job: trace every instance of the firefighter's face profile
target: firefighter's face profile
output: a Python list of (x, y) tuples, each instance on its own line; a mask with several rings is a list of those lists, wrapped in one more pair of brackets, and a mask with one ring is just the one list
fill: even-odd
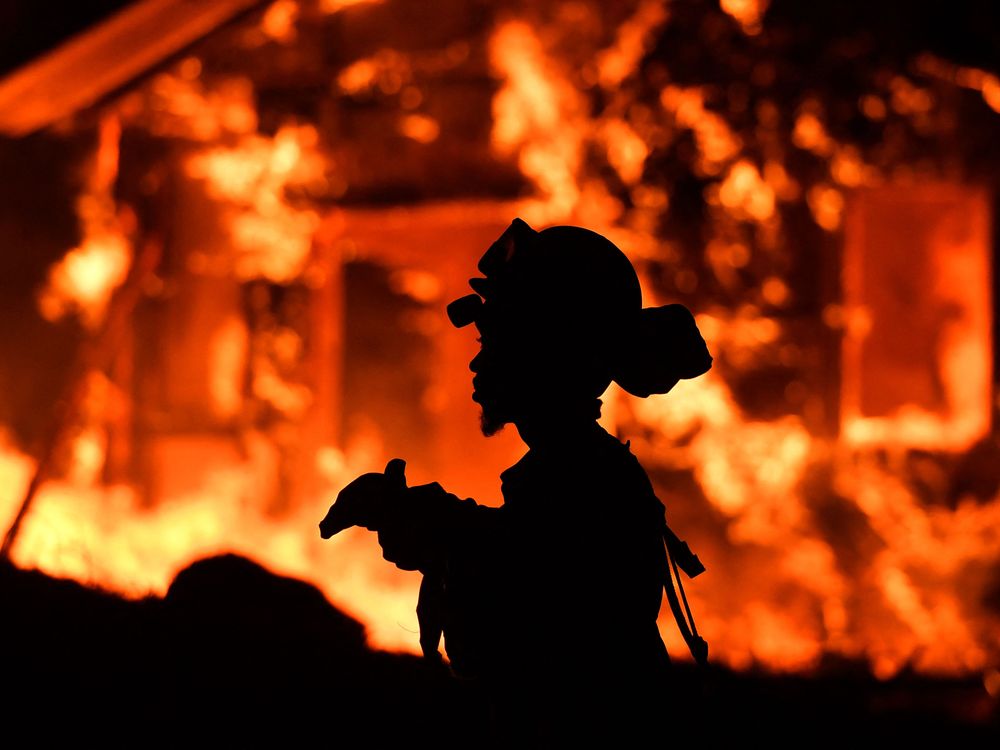
[(470, 370), (474, 373), (472, 398), (481, 408), (481, 428), (484, 435), (491, 436), (497, 432), (514, 418), (517, 386), (516, 381), (516, 368), (512, 367), (511, 356), (508, 347), (489, 336), (479, 338), (480, 352), (470, 361)]
[(553, 354), (553, 339), (554, 331), (541, 323), (528, 326), (480, 327), (480, 352), (470, 361), (470, 369), (473, 373), (473, 400), (481, 406), (481, 426), (484, 436), (493, 435), (506, 424), (516, 422), (518, 418), (532, 413), (548, 399), (558, 384), (555, 379), (560, 368)]

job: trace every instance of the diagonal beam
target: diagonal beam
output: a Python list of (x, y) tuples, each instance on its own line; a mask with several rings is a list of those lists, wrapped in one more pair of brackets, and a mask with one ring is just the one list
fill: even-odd
[(62, 45), (15, 71), (0, 81), (0, 134), (15, 137), (28, 135), (95, 103), (244, 12), (263, 4), (267, 0), (141, 0), (77, 35)]

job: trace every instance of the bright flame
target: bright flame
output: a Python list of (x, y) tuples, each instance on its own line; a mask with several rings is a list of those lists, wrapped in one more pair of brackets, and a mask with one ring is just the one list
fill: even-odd
[(770, 0), (720, 0), (720, 8), (739, 22), (744, 32), (750, 35), (758, 34), (762, 27), (761, 22)]
[(744, 159), (739, 161), (732, 166), (719, 188), (719, 200), (726, 209), (738, 217), (747, 217), (758, 222), (763, 222), (773, 217), (775, 212), (775, 195), (773, 189), (761, 176), (756, 166)]
[(599, 83), (606, 89), (611, 89), (618, 85), (635, 70), (641, 57), (647, 50), (652, 35), (668, 18), (665, 0), (644, 0), (638, 7), (633, 15), (619, 26), (614, 44), (600, 54), (597, 61)]
[(74, 310), (80, 313), (87, 327), (94, 328), (102, 321), (113, 290), (125, 280), (131, 261), (131, 246), (125, 238), (116, 234), (99, 234), (87, 238), (81, 245), (69, 251), (65, 257), (50, 270), (48, 282), (39, 299), (39, 307), (43, 316), (50, 321), (58, 320)]
[(263, 15), (261, 22), (261, 27), (265, 34), (275, 40), (284, 43), (292, 42), (296, 35), (295, 24), (299, 14), (299, 6), (297, 0), (278, 0), (270, 5)]
[(143, 121), (154, 135), (189, 139), (211, 143), (231, 134), (240, 135), (254, 133), (258, 124), (252, 83), (246, 78), (232, 78), (216, 82), (209, 88), (200, 80), (201, 66), (196, 58), (189, 58), (179, 64), (176, 74), (164, 73), (155, 77), (144, 91), (146, 99), (144, 115), (136, 118)]
[(326, 162), (318, 147), (318, 133), (312, 126), (284, 126), (271, 138), (255, 134), (243, 136), (235, 147), (214, 146), (188, 158), (187, 167), (190, 176), (205, 180), (210, 195), (232, 206), (227, 222), (236, 254), (234, 271), (239, 278), (246, 279), (263, 277), (279, 283), (290, 281), (300, 274), (308, 258), (319, 219), (315, 210), (295, 207), (286, 200), (286, 190), (296, 187), (307, 187), (323, 180)]
[(641, 179), (646, 158), (650, 152), (646, 144), (625, 120), (613, 119), (604, 124), (604, 135), (607, 145), (608, 159), (626, 185), (635, 185)]
[(493, 100), (494, 122), (491, 141), (500, 153), (516, 153), (521, 171), (536, 184), (542, 202), (530, 205), (525, 218), (542, 223), (571, 215), (580, 197), (578, 181), (583, 134), (580, 118), (583, 104), (580, 95), (553, 65), (531, 27), (523, 21), (508, 21), (495, 30), (490, 41), (490, 61), (505, 83)]
[(698, 168), (706, 174), (713, 175), (719, 173), (724, 165), (738, 155), (743, 144), (723, 117), (705, 108), (704, 92), (698, 87), (684, 87), (669, 85), (661, 91), (660, 102), (664, 109), (672, 114), (678, 126), (693, 131), (698, 151)]
[[(627, 413), (646, 429), (647, 437), (635, 444), (640, 458), (655, 455), (660, 465), (691, 469), (706, 499), (727, 519), (728, 550), (715, 557), (715, 544), (689, 531), (689, 539), (708, 565), (728, 582), (714, 586), (690, 586), (688, 593), (702, 628), (719, 659), (738, 669), (759, 664), (776, 671), (813, 669), (825, 652), (867, 658), (878, 676), (888, 678), (910, 663), (923, 672), (959, 674), (985, 669), (996, 657), (978, 624), (984, 622), (983, 579), (966, 579), (969, 567), (995, 558), (1000, 547), (1000, 496), (986, 503), (964, 500), (954, 509), (924, 505), (911, 488), (874, 456), (865, 458), (840, 453), (832, 444), (810, 435), (796, 416), (767, 421), (748, 421), (715, 371), (693, 381), (681, 381), (668, 398), (641, 400), (615, 394), (615, 414)], [(866, 548), (834, 543), (836, 526), (827, 527), (817, 514), (817, 502), (833, 503), (829, 512), (863, 518), (873, 539)], [(807, 480), (816, 462), (833, 468), (835, 497), (822, 501), (813, 495)], [(699, 323), (713, 352), (728, 350), (713, 334), (724, 331), (735, 339), (729, 321), (699, 316)], [(668, 613), (660, 624), (669, 647), (684, 653)], [(665, 496), (668, 520), (672, 517), (671, 495)]]
[[(46, 482), (13, 549), (13, 562), (20, 567), (40, 569), (53, 576), (69, 577), (135, 598), (164, 594), (178, 571), (198, 558), (232, 551), (252, 558), (275, 572), (315, 582), (334, 603), (365, 621), (371, 646), (418, 653), (416, 617), (413, 610), (419, 577), (399, 571), (382, 562), (375, 538), (363, 530), (352, 530), (327, 541), (320, 540), (317, 525), (341, 485), (362, 471), (330, 447), (322, 452), (325, 467), (337, 471), (324, 498), (298, 507), (292, 515), (278, 519), (268, 516), (254, 501), (260, 497), (259, 479), (252, 464), (219, 467), (207, 474), (201, 490), (173, 498), (153, 508), (142, 508), (132, 489), (124, 486), (86, 487), (60, 482)], [(0, 518), (10, 519), (33, 470), (32, 460), (5, 445), (0, 456)]]
[(45, 287), (40, 291), (38, 301), (40, 313), (49, 321), (57, 320), (75, 311), (88, 328), (95, 329), (103, 322), (112, 294), (126, 279), (132, 261), (132, 247), (125, 230), (126, 221), (118, 212), (112, 193), (118, 169), (118, 153), (121, 130), (117, 117), (110, 115), (102, 119), (99, 130), (99, 142), (87, 188), (77, 201), (77, 210), (83, 237), (81, 244), (70, 251), (50, 269)]

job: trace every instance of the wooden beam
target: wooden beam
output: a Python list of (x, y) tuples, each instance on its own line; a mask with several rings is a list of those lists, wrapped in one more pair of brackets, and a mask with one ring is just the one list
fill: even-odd
[(263, 4), (266, 0), (141, 0), (72, 38), (64, 44), (12, 73), (0, 81), (0, 134), (15, 137), (28, 135), (98, 102), (105, 96), (125, 85), (245, 11)]

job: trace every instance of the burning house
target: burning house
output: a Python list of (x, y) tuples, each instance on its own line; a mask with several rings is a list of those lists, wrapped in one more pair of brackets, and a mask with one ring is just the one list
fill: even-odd
[[(11, 532), (3, 548), (14, 564), (135, 596), (163, 592), (179, 569), (204, 556), (235, 550), (278, 572), (309, 580), (366, 624), (370, 643), (416, 652), (416, 577), (388, 568), (363, 530), (321, 546), (315, 524), (345, 481), (403, 455), (415, 483), (435, 480), (459, 495), (500, 502), (498, 475), (522, 450), (513, 434), (481, 439), (467, 367), (477, 347), (470, 334), (446, 326), (444, 303), (461, 295), (480, 255), (516, 215), (535, 225), (580, 224), (607, 234), (634, 260), (648, 304), (682, 301), (694, 311), (717, 363), (710, 375), (645, 402), (606, 392), (602, 420), (647, 466), (670, 515), (712, 574), (689, 593), (715, 660), (733, 669), (810, 674), (840, 662), (862, 663), (882, 680), (904, 671), (981, 679), (984, 717), (1000, 697), (1000, 449), (996, 428), (996, 175), (1000, 166), (1000, 68), (992, 45), (952, 37), (976, 19), (961, 9), (941, 30), (900, 2), (864, 11), (766, 0), (504, 3), (449, 0), (432, 6), (400, 0), (220, 0), (208, 3), (140, 0), (7, 71), (0, 83), (0, 234), (3, 238), (0, 505)], [(662, 630), (672, 654), (685, 652), (665, 609)]]

